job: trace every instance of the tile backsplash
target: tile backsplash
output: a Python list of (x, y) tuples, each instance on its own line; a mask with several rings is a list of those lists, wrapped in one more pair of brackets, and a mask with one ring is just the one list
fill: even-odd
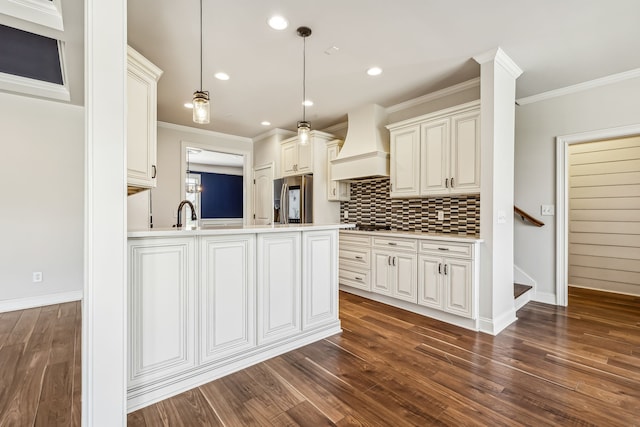
[[(342, 223), (372, 224), (389, 226), (392, 230), (434, 232), (480, 236), (480, 194), (469, 195), (406, 199), (390, 199), (389, 178), (382, 178), (374, 180), (351, 183), (351, 201), (341, 202), (340, 209), (340, 215)], [(437, 211), (444, 211), (444, 221), (437, 220)], [(344, 219), (344, 211), (348, 211), (348, 219)]]

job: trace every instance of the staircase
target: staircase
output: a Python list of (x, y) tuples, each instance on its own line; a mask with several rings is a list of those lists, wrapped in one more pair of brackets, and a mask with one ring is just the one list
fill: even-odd
[[(531, 299), (532, 290), (535, 285), (536, 281), (514, 264), (514, 279), (518, 282), (514, 282), (514, 304), (516, 311), (518, 310), (528, 303)], [(524, 223), (532, 225), (536, 227), (543, 227), (545, 224), (523, 210), (516, 206), (514, 206), (514, 214), (519, 217), (522, 221)], [(520, 283), (519, 282), (531, 283), (532, 285)]]
[(514, 283), (514, 304), (516, 311), (520, 309), (530, 301), (531, 292), (530, 292), (533, 288), (533, 286), (518, 283)]

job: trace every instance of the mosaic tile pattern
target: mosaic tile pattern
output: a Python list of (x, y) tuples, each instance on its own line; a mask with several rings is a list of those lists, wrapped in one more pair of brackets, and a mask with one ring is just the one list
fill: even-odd
[[(351, 183), (351, 200), (340, 204), (340, 215), (342, 222), (383, 225), (388, 226), (393, 230), (408, 231), (437, 232), (455, 234), (479, 236), (480, 232), (480, 195), (470, 195), (407, 199), (390, 199), (390, 179), (383, 179), (355, 183)], [(444, 213), (444, 221), (438, 221), (437, 213), (441, 209)], [(344, 220), (344, 211), (348, 211), (349, 218)]]

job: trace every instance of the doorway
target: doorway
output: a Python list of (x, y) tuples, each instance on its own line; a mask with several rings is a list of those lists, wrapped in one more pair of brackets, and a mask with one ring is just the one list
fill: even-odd
[(556, 236), (556, 305), (566, 306), (568, 302), (569, 262), (569, 189), (570, 182), (569, 147), (576, 144), (613, 139), (623, 138), (640, 135), (640, 125), (632, 125), (623, 127), (587, 132), (556, 137), (556, 160), (557, 164), (556, 175), (556, 199), (557, 213)]

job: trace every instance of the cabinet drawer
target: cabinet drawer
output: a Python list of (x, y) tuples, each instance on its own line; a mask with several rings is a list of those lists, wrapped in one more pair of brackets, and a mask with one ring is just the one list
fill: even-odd
[(410, 239), (394, 238), (373, 236), (373, 246), (379, 248), (410, 251), (417, 252), (417, 239)]
[(342, 268), (340, 268), (339, 273), (339, 285), (345, 285), (369, 291), (371, 290), (370, 275), (370, 271), (368, 270), (353, 269), (353, 270)]
[(371, 237), (368, 235), (349, 234), (345, 233), (340, 233), (340, 245), (357, 245), (370, 246), (371, 242)]
[(370, 268), (370, 258), (371, 252), (369, 248), (364, 248), (356, 246), (351, 246), (346, 245), (340, 246), (339, 255), (339, 259), (340, 265), (350, 265), (359, 267), (364, 268)]
[(442, 256), (454, 256), (472, 258), (472, 244), (442, 242), (422, 240), (419, 245), (419, 251), (422, 253), (436, 254)]

